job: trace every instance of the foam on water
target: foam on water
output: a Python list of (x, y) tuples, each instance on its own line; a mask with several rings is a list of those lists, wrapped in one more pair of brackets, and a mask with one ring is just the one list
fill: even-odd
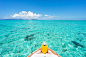
[(0, 57), (25, 57), (27, 56), (37, 49), (40, 48), (41, 45), (43, 41), (46, 41), (49, 48), (50, 48), (63, 57), (86, 57), (86, 21), (77, 21), (69, 20), (71, 21), (63, 20), (49, 20), (51, 21), (47, 20), (0, 20)]

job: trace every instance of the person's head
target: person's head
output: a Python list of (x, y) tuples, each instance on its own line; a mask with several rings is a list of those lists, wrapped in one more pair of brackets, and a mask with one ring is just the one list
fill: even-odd
[(46, 41), (43, 41), (43, 45), (46, 45)]

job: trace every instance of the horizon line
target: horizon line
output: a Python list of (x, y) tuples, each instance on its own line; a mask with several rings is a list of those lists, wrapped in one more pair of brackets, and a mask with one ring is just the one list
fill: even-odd
[(0, 19), (1, 20), (86, 20), (86, 19)]

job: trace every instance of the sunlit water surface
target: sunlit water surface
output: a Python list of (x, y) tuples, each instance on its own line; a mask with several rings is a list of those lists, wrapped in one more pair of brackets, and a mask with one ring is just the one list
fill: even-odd
[(34, 51), (39, 48), (40, 48), (41, 45), (43, 41), (46, 41), (49, 48), (50, 48), (63, 57), (86, 57), (86, 21), (82, 21), (74, 20), (76, 21), (70, 20), (0, 20), (0, 57), (26, 57)]

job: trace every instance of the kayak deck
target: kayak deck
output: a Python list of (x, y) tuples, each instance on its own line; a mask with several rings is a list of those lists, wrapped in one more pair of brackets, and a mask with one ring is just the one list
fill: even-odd
[(50, 54), (47, 53), (45, 54), (42, 53), (38, 54), (41, 50), (38, 51), (31, 56), (32, 57), (58, 57), (58, 56), (53, 54), (49, 49), (48, 52), (52, 53)]

